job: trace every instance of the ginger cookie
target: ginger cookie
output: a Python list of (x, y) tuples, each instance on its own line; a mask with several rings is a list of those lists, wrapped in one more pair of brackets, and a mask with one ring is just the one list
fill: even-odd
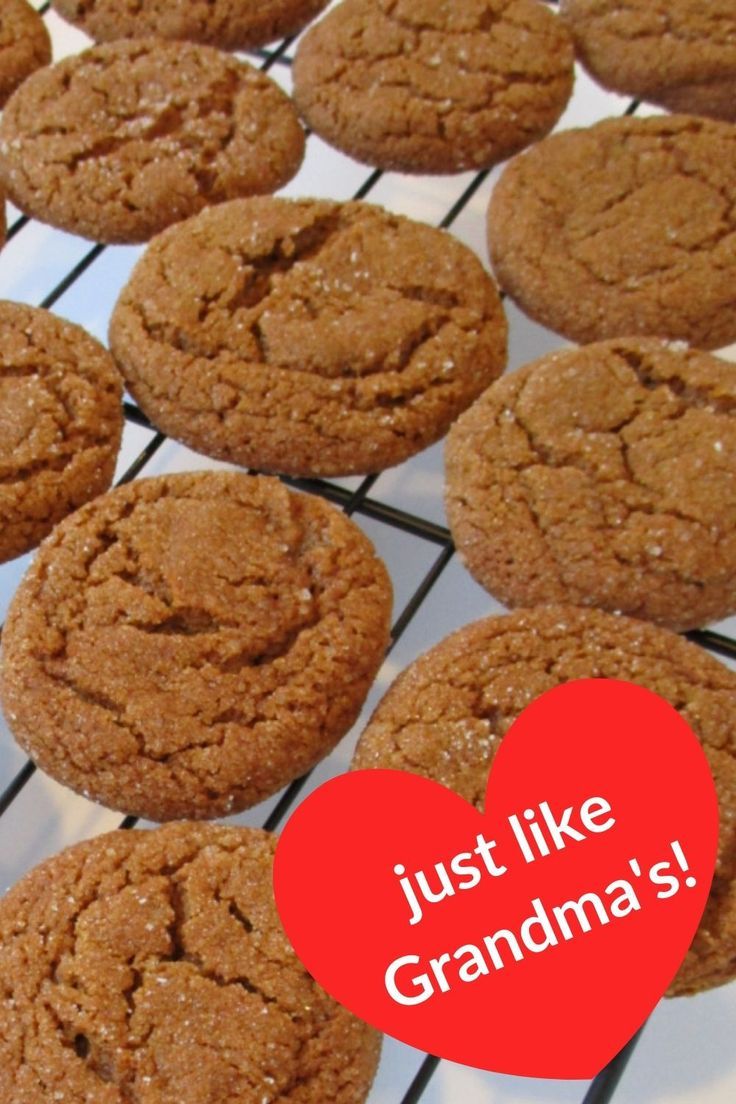
[(29, 215), (82, 236), (106, 242), (139, 242), (208, 205), (243, 195), (273, 191), (287, 182), (299, 169), (304, 149), (304, 135), (290, 100), (270, 78), (247, 64), (208, 46), (148, 39), (97, 46), (32, 75), (9, 101), (0, 123), (0, 173), (12, 201)]
[(42, 18), (26, 0), (3, 0), (0, 10), (0, 108), (4, 105), (11, 93), (35, 70), (51, 62), (51, 40)]
[(380, 1036), (326, 994), (301, 965), (281, 927), (272, 893), (273, 836), (257, 829), (183, 823), (152, 830), (116, 831), (73, 846), (32, 870), (0, 901), (0, 974), (4, 990), (0, 1008), (0, 1099), (31, 1104), (107, 1104), (122, 1100), (169, 1104), (256, 1104), (363, 1104), (380, 1058)]
[(489, 770), (499, 743), (522, 710), (542, 693), (562, 683), (579, 678), (614, 678), (641, 685), (659, 694), (678, 710), (700, 739), (715, 779), (722, 814), (719, 856), (711, 894), (700, 928), (668, 995), (693, 993), (728, 982), (736, 973), (736, 675), (697, 646), (668, 631), (636, 620), (569, 606), (551, 606), (478, 621), (454, 633), (424, 655), (402, 673), (379, 704), (358, 745), (352, 767), (407, 770), (442, 783), (479, 808), (483, 805)]
[(736, 122), (736, 10), (732, 0), (626, 0), (625, 5), (618, 0), (561, 0), (561, 14), (573, 36), (578, 56), (589, 73), (605, 87), (658, 104), (672, 111), (705, 115)]
[(495, 286), (474, 254), (449, 234), (364, 204), (264, 198), (233, 201), (210, 209), (164, 232), (149, 246), (117, 303), (110, 326), (110, 345), (129, 389), (151, 421), (166, 433), (209, 455), (255, 468), (305, 476), (373, 472), (398, 463), (443, 436), (453, 419), (504, 369), (507, 325)]
[(122, 381), (107, 350), (79, 327), (38, 308), (0, 300), (0, 563), (33, 549), (60, 519), (111, 486), (123, 428)]
[(299, 31), (324, 9), (329, 0), (206, 0), (141, 0), (134, 5), (122, 3), (118, 0), (52, 0), (53, 6), (60, 15), (82, 29), (96, 41), (109, 41), (122, 38), (138, 38), (153, 35), (167, 39), (181, 39), (211, 45), (227, 50), (243, 50), (268, 43)]
[(383, 169), (422, 173), (450, 173), (490, 167), (548, 133), (562, 114), (573, 88), (573, 46), (568, 31), (556, 15), (536, 0), (345, 0), (301, 39), (293, 67), (295, 101), (305, 120), (322, 138), (358, 160)]
[(736, 279), (736, 126), (689, 116), (608, 119), (591, 127), (553, 135), (513, 161), (504, 172), (491, 197), (489, 212), (489, 248), (499, 282), (530, 317), (580, 343), (628, 334), (644, 334), (682, 339), (709, 350), (736, 341), (736, 313), (733, 309), (733, 290)]
[(21, 746), (54, 778), (109, 807), (155, 820), (214, 817), (236, 812), (269, 796), (322, 759), (352, 725), (381, 662), (388, 641), (391, 589), (386, 570), (361, 530), (338, 509), (319, 498), (292, 493), (274, 479), (229, 472), (199, 472), (143, 479), (114, 490), (65, 519), (45, 542), (15, 596), (3, 633), (2, 701), (9, 726)]
[(461, 557), (478, 581), (505, 604), (528, 606), (556, 602), (595, 606), (653, 620), (676, 629), (692, 628), (736, 612), (736, 377), (734, 366), (703, 353), (653, 339), (634, 338), (609, 341), (548, 355), (493, 384), (450, 432), (446, 454), (448, 515)]

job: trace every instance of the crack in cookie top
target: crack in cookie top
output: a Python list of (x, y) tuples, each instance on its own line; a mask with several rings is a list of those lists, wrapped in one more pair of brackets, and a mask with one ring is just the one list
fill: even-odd
[(167, 433), (210, 455), (260, 469), (299, 475), (333, 475), (377, 471), (406, 459), (442, 436), (454, 418), (504, 369), (506, 349), (506, 322), (495, 286), (473, 253), (447, 233), (365, 204), (267, 198), (224, 203), (166, 231), (150, 245), (117, 302), (110, 325), (110, 345), (129, 387), (148, 417)]
[(98, 42), (153, 35), (168, 39), (182, 39), (211, 45), (228, 50), (242, 50), (266, 44), (298, 32), (326, 6), (328, 0), (140, 0), (134, 5), (117, 0), (52, 0), (54, 9), (66, 19), (78, 26)]
[(2, 700), (10, 729), (36, 762), (59, 781), (111, 807), (155, 820), (226, 815), (257, 803), (306, 771), (331, 750), (354, 721), (381, 662), (388, 639), (391, 589), (386, 570), (361, 530), (338, 509), (318, 498), (290, 492), (275, 479), (223, 472), (200, 472), (141, 479), (106, 494), (65, 520), (45, 542), (14, 598), (3, 633)]
[(275, 837), (256, 829), (182, 823), (155, 830), (109, 833), (67, 849), (27, 874), (0, 902), (0, 1098), (32, 1104), (108, 1104), (123, 1100), (132, 1104), (252, 1104), (266, 1101), (270, 1104), (363, 1104), (378, 1063), (380, 1037), (324, 993), (299, 962), (280, 925), (271, 888)]
[(208, 205), (238, 196), (274, 191), (297, 172), (304, 153), (304, 134), (290, 100), (267, 75), (212, 47), (147, 39), (96, 46), (32, 75), (10, 99), (0, 123), (0, 173), (11, 199), (26, 213), (66, 230), (105, 242), (139, 242)]
[(309, 124), (322, 137), (355, 158), (381, 168), (411, 172), (442, 173), (489, 167), (551, 131), (568, 101), (573, 86), (573, 49), (569, 34), (557, 16), (535, 0), (344, 0), (301, 39), (293, 67), (295, 102)]

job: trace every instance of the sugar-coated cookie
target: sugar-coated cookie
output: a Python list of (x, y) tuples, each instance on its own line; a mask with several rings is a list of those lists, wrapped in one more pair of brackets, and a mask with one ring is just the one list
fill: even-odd
[(0, 108), (4, 105), (11, 93), (33, 72), (51, 61), (51, 40), (43, 20), (36, 10), (25, 0), (3, 0), (0, 10)]
[(269, 1104), (364, 1104), (381, 1051), (379, 1036), (321, 990), (297, 958), (279, 922), (271, 888), (275, 837), (258, 829), (182, 823), (152, 830), (116, 831), (73, 846), (32, 870), (0, 901), (0, 975), (4, 984), (0, 1011), (0, 1099), (28, 1104), (107, 1104), (121, 1100), (169, 1104), (251, 1104), (268, 1100)]
[(734, 979), (736, 968), (736, 675), (699, 647), (666, 630), (633, 619), (565, 606), (552, 606), (479, 621), (454, 633), (417, 660), (398, 678), (378, 706), (360, 740), (353, 762), (353, 767), (407, 770), (442, 783), (481, 809), (494, 753), (515, 719), (532, 700), (561, 683), (583, 678), (614, 678), (638, 684), (656, 692), (676, 708), (701, 741), (715, 780), (721, 811), (719, 855), (711, 895), (695, 939), (668, 993), (673, 996), (701, 991)]
[(0, 563), (34, 548), (64, 516), (111, 486), (123, 427), (121, 379), (107, 350), (78, 326), (61, 319), (46, 310), (0, 300)]
[(10, 99), (0, 123), (0, 176), (12, 201), (28, 214), (65, 230), (105, 242), (139, 242), (208, 205), (238, 196), (273, 191), (287, 182), (299, 168), (304, 153), (304, 134), (290, 100), (267, 75), (213, 47), (153, 39), (121, 41), (91, 48), (32, 75)]
[(110, 807), (156, 820), (221, 816), (255, 804), (307, 770), (328, 753), (353, 723), (382, 660), (388, 638), (391, 590), (386, 570), (361, 530), (337, 508), (319, 498), (294, 493), (274, 479), (227, 472), (199, 472), (137, 480), (95, 500), (61, 523), (41, 548), (15, 596), (3, 631), (2, 702), (12, 733), (42, 769), (72, 788)]
[(365, 204), (260, 197), (218, 205), (168, 230), (151, 243), (120, 296), (111, 321), (110, 344), (130, 391), (155, 425), (198, 451), (258, 469), (307, 476), (374, 472), (400, 462), (441, 437), (453, 419), (504, 369), (506, 350), (506, 321), (495, 286), (473, 253), (447, 233)]
[(309, 125), (327, 141), (358, 160), (386, 169), (420, 173), (450, 173), (489, 167), (537, 140), (554, 127), (571, 94), (573, 83), (573, 45), (567, 29), (554, 13), (536, 0), (345, 0), (306, 33), (299, 45), (293, 68), (295, 101)]
[(736, 122), (736, 8), (731, 0), (609, 0), (561, 0), (561, 15), (572, 33), (579, 58), (594, 78), (607, 88), (661, 105), (673, 111), (705, 115)]
[(713, 356), (654, 339), (632, 338), (599, 343), (549, 355), (494, 383), (453, 428), (447, 442), (447, 510), (460, 555), (477, 579), (506, 605), (527, 606), (562, 601), (619, 611), (681, 629), (692, 628), (736, 612), (736, 373), (734, 366)]
[(580, 343), (636, 333), (683, 339), (702, 348), (719, 348), (736, 340), (736, 313), (733, 308), (733, 289), (736, 282), (736, 227), (732, 214), (736, 200), (736, 126), (691, 116), (608, 119), (591, 127), (552, 135), (510, 163), (492, 194), (489, 212), (490, 253), (499, 282), (532, 318)]
[(121, 38), (136, 38), (153, 35), (169, 39), (182, 39), (211, 45), (230, 50), (243, 50), (268, 43), (299, 31), (326, 6), (328, 0), (140, 0), (134, 6), (124, 0), (52, 0), (53, 6), (60, 15), (82, 29), (96, 41), (109, 41)]

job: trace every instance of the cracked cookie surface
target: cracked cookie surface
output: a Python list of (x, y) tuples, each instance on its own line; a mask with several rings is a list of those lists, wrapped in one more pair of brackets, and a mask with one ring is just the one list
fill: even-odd
[(3, 633), (2, 702), (13, 735), (39, 765), (59, 781), (112, 808), (156, 820), (223, 816), (257, 803), (303, 773), (329, 752), (353, 723), (382, 660), (388, 637), (392, 587), (368, 539), (341, 511), (320, 499), (289, 491), (273, 478), (210, 472), (154, 477), (120, 487), (81, 509), (57, 527), (42, 548), (15, 595)]
[(380, 1036), (324, 994), (299, 962), (280, 925), (272, 893), (273, 836), (255, 829), (181, 823), (150, 831), (112, 832), (68, 849), (28, 873), (0, 902), (0, 1098), (32, 1104), (120, 1104), (212, 1104), (213, 1100), (241, 1104), (362, 1104), (370, 1088), (380, 1049)]
[(574, 38), (578, 55), (590, 74), (605, 87), (650, 101), (674, 111), (705, 115), (736, 122), (736, 11), (732, 0), (570, 0), (562, 0), (561, 13)]
[(530, 606), (555, 601), (602, 607), (687, 630), (736, 611), (736, 379), (733, 365), (703, 353), (650, 338), (602, 342), (549, 355), (494, 383), (450, 431), (446, 453), (448, 518), (462, 558), (477, 580), (505, 604)]
[(443, 436), (452, 421), (504, 369), (507, 325), (495, 286), (473, 253), (448, 234), (366, 204), (268, 199), (232, 200), (164, 232), (149, 246), (118, 301), (110, 326), (110, 346), (132, 394), (155, 425), (196, 450), (247, 466), (297, 475), (340, 475), (377, 471), (402, 461)]
[(122, 381), (108, 352), (84, 330), (44, 310), (0, 300), (0, 563), (34, 548), (64, 516), (110, 487), (122, 433)]
[(26, 0), (5, 0), (0, 7), (0, 108), (4, 105), (11, 93), (33, 72), (51, 61), (51, 41), (42, 18)]
[(736, 126), (690, 116), (608, 119), (591, 127), (553, 135), (510, 163), (491, 195), (488, 230), (491, 258), (500, 283), (530, 317), (575, 341), (586, 342), (635, 333), (683, 339), (705, 349), (721, 347), (735, 340), (734, 284), (736, 280)]
[(139, 0), (134, 5), (118, 0), (52, 0), (53, 6), (61, 16), (78, 26), (97, 41), (107, 41), (123, 38), (137, 38), (152, 35), (167, 39), (182, 39), (215, 46), (229, 50), (241, 50), (265, 44), (299, 31), (326, 6), (328, 0)]
[(345, 0), (302, 38), (293, 65), (295, 103), (310, 126), (324, 139), (360, 161), (385, 169), (425, 173), (448, 173), (491, 166), (546, 134), (555, 125), (571, 94), (573, 82), (573, 50), (570, 36), (559, 18), (535, 0)]
[(484, 800), (489, 771), (497, 748), (518, 714), (538, 696), (561, 683), (580, 678), (614, 678), (641, 685), (660, 695), (676, 709), (700, 739), (714, 777), (720, 805), (720, 840), (716, 872), (704, 918), (668, 995), (688, 994), (728, 982), (736, 973), (736, 675), (697, 646), (664, 629), (624, 617), (566, 606), (551, 606), (478, 621), (454, 633), (413, 663), (394, 683), (377, 708), (358, 744), (352, 767), (407, 770), (442, 783), (480, 809)]
[(32, 75), (10, 99), (0, 123), (0, 174), (12, 201), (29, 215), (85, 237), (106, 242), (139, 242), (210, 204), (240, 196), (273, 191), (285, 184), (298, 170), (304, 153), (304, 134), (290, 100), (269, 77), (247, 64), (208, 46), (148, 39), (96, 46)]

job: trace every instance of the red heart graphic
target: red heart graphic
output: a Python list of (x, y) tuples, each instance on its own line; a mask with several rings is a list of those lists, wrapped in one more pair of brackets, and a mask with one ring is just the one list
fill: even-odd
[(562, 685), (537, 698), (519, 717), (499, 747), (489, 779), (484, 816), (444, 786), (411, 774), (393, 771), (357, 771), (324, 784), (299, 806), (284, 829), (275, 857), (274, 888), (282, 923), (302, 962), (328, 992), (364, 1020), (405, 1042), (453, 1061), (499, 1072), (550, 1078), (590, 1078), (625, 1044), (651, 1011), (677, 972), (702, 916), (715, 865), (718, 829), (717, 799), (707, 760), (694, 734), (671, 705), (642, 687), (612, 680), (583, 680)]

